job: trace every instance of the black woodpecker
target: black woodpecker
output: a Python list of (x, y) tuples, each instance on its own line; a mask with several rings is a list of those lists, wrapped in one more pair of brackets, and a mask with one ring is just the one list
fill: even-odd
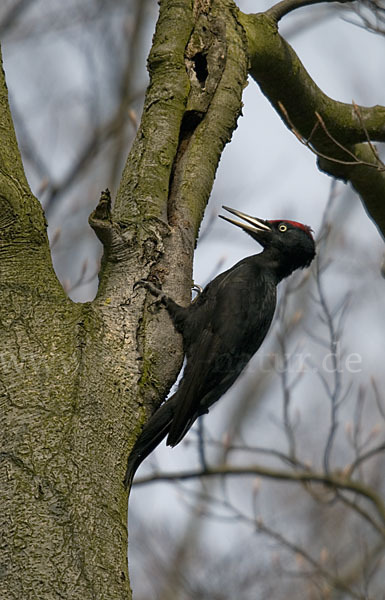
[(210, 282), (194, 302), (188, 307), (181, 307), (148, 281), (141, 281), (136, 284), (144, 287), (157, 297), (167, 310), (177, 330), (182, 334), (186, 364), (183, 376), (176, 393), (156, 411), (145, 426), (130, 454), (124, 484), (129, 486), (139, 465), (167, 435), (167, 445), (174, 446), (180, 442), (197, 418), (208, 410), (233, 384), (262, 343), (272, 322), (276, 304), (276, 287), (279, 282), (297, 269), (309, 266), (315, 255), (315, 244), (310, 227), (294, 221), (278, 220), (261, 220), (227, 207), (222, 207), (245, 222), (220, 215), (225, 220), (241, 228), (264, 248), (261, 253), (245, 258)]

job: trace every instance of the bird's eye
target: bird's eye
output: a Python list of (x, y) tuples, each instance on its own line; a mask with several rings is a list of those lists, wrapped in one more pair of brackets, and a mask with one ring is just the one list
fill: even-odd
[(285, 232), (287, 229), (287, 225), (286, 225), (282, 223), (283, 224), (280, 224), (278, 229), (280, 230), (278, 231)]

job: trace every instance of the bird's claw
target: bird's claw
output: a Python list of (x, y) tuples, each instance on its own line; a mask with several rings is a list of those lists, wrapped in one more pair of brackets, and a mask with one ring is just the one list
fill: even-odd
[(203, 291), (203, 289), (200, 285), (193, 282), (192, 290), (196, 292), (198, 297)]
[(192, 299), (191, 303), (193, 304), (199, 297), (203, 291), (203, 288), (199, 285), (194, 282), (193, 281), (193, 285), (191, 288), (192, 292), (195, 292), (196, 296)]
[(133, 290), (134, 290), (138, 287), (142, 287), (144, 288), (152, 294), (157, 297), (161, 297), (164, 296), (162, 290), (158, 288), (153, 284), (147, 280), (142, 279), (135, 282), (133, 286)]
[(133, 290), (136, 290), (136, 288), (141, 287), (145, 287), (145, 285), (147, 282), (146, 280), (142, 279), (137, 281), (133, 284)]

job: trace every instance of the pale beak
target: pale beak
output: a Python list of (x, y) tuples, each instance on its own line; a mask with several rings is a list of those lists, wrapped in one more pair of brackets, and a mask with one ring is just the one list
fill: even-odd
[(240, 218), (246, 222), (244, 223), (236, 220), (223, 215), (217, 215), (221, 218), (235, 225), (252, 234), (255, 234), (267, 232), (271, 232), (271, 228), (266, 221), (253, 217), (234, 209), (222, 205), (222, 208)]

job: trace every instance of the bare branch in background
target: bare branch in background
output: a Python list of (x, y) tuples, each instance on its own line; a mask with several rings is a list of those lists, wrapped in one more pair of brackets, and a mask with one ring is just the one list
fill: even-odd
[[(385, 35), (385, 8), (383, 0), (362, 0), (359, 2), (355, 2), (350, 9), (355, 13), (359, 20), (357, 21), (350, 18), (345, 18), (346, 21), (373, 33), (381, 35)], [(349, 14), (348, 10), (346, 14)]]
[(16, 23), (21, 16), (23, 12), (31, 6), (36, 0), (14, 0), (10, 3), (8, 8), (6, 0), (3, 6), (0, 10), (0, 35), (2, 36), (10, 30)]

